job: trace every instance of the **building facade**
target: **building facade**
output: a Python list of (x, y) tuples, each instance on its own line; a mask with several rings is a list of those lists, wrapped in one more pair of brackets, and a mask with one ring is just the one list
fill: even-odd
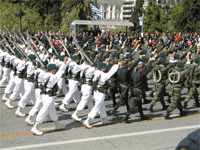
[(123, 0), (99, 0), (97, 1), (100, 6), (102, 4), (103, 5), (102, 12), (102, 16), (103, 20), (113, 20), (111, 21), (118, 20), (123, 20)]
[[(111, 21), (118, 20), (129, 20), (131, 16), (131, 12), (134, 11), (134, 6), (136, 5), (136, 1), (138, 0), (97, 0), (98, 4), (101, 5), (101, 4), (103, 5), (102, 16), (103, 20), (113, 20)], [(151, 0), (144, 0), (144, 4), (143, 7), (145, 10)], [(162, 0), (156, 0), (157, 3), (160, 4), (162, 3)], [(175, 4), (177, 2), (181, 2), (184, 0), (174, 0)], [(172, 0), (163, 0), (167, 3), (168, 3)]]

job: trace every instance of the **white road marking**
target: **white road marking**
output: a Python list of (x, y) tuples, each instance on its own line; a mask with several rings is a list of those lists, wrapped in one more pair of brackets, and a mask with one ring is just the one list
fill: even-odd
[(110, 139), (126, 137), (141, 135), (151, 134), (158, 133), (168, 132), (175, 131), (191, 129), (200, 128), (200, 125), (197, 125), (193, 126), (187, 126), (174, 128), (164, 129), (149, 131), (138, 132), (125, 134), (112, 135), (108, 136), (96, 137), (80, 139), (65, 141), (54, 142), (46, 143), (37, 144), (24, 146), (14, 147), (0, 149), (3, 150), (12, 150), (10, 149), (14, 150), (25, 149), (35, 148), (51, 146), (66, 144), (69, 144), (83, 142), (93, 141), (100, 140)]

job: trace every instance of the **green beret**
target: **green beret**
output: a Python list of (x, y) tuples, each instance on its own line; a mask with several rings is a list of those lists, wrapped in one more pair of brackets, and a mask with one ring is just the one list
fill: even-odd
[(79, 59), (79, 55), (76, 55), (76, 54), (72, 56), (73, 61), (74, 60), (78, 60)]
[(59, 57), (59, 60), (63, 62), (65, 57), (65, 55), (63, 55)]
[(116, 45), (114, 45), (113, 48), (116, 49), (119, 47)]
[(126, 58), (131, 58), (132, 56), (132, 54), (126, 54)]
[(28, 57), (32, 60), (35, 60), (36, 58), (36, 56), (32, 54), (31, 53)]
[(164, 58), (160, 58), (159, 61), (161, 63), (165, 63), (166, 61), (166, 59)]
[(177, 67), (179, 67), (183, 68), (185, 65), (183, 62), (178, 62), (177, 65)]
[(93, 47), (89, 46), (88, 45), (87, 50), (91, 50), (92, 48)]
[(147, 52), (147, 50), (142, 50), (140, 53), (140, 55), (148, 53)]
[(161, 58), (162, 57), (165, 57), (166, 55), (166, 53), (160, 53)]
[(17, 41), (19, 42), (17, 43), (22, 44), (22, 41), (20, 40)]
[(179, 54), (175, 54), (174, 57), (175, 58), (180, 58), (180, 55)]
[(66, 42), (67, 46), (70, 42), (68, 41)]
[(197, 63), (199, 63), (200, 62), (200, 58), (196, 58), (195, 61)]
[(146, 56), (142, 56), (144, 57), (140, 60), (143, 62), (146, 60)]
[(50, 70), (55, 70), (56, 69), (56, 65), (54, 64), (50, 64), (46, 67)]
[(100, 67), (98, 68), (107, 68), (107, 64), (102, 62), (101, 63), (100, 62), (98, 66)]
[[(40, 67), (42, 66), (40, 62), (37, 62), (37, 66)], [(43, 62), (44, 65), (46, 65), (46, 62)]]
[(92, 42), (92, 45), (96, 45), (96, 43), (94, 42)]
[(106, 45), (102, 46), (102, 49), (105, 49), (106, 47)]
[(129, 47), (129, 49), (128, 47), (126, 51), (129, 52), (131, 51), (131, 47)]
[(102, 49), (98, 51), (101, 53), (104, 53), (106, 51)]
[(114, 52), (113, 55), (115, 57), (119, 55), (119, 53), (118, 52)]
[(55, 53), (57, 52), (54, 52), (50, 55), (52, 56), (57, 55), (55, 56), (59, 56)]
[(18, 52), (17, 55), (19, 58), (24, 56), (20, 55), (22, 54)]
[(184, 46), (187, 47), (188, 45), (188, 43), (184, 43)]

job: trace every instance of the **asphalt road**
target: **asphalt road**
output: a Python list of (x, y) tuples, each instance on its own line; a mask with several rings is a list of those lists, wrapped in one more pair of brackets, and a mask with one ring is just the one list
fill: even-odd
[[(154, 107), (155, 113), (150, 113), (148, 110), (150, 104), (144, 104), (143, 106), (144, 114), (150, 117), (150, 120), (141, 122), (138, 111), (130, 115), (130, 123), (122, 123), (121, 121), (126, 111), (126, 106), (121, 106), (117, 112), (119, 114), (118, 118), (114, 118), (108, 114), (112, 108), (112, 100), (105, 100), (108, 117), (112, 123), (102, 126), (100, 117), (91, 121), (91, 124), (95, 126), (91, 129), (86, 129), (82, 124), (82, 122), (76, 122), (71, 119), (71, 115), (75, 110), (77, 104), (71, 103), (68, 106), (70, 111), (66, 113), (61, 112), (58, 108), (60, 106), (56, 106), (58, 116), (61, 123), (66, 125), (66, 130), (54, 132), (54, 122), (47, 123), (46, 120), (39, 128), (45, 132), (43, 136), (35, 136), (30, 131), (32, 127), (24, 123), (25, 117), (21, 118), (15, 116), (18, 100), (14, 101), (13, 104), (16, 108), (8, 110), (3, 101), (0, 101), (0, 105), (1, 109), (0, 114), (0, 136), (1, 138), (0, 149), (17, 149), (44, 150), (49, 149), (56, 150), (54, 149), (67, 150), (111, 150), (151, 150), (174, 150), (178, 143), (190, 133), (200, 128), (200, 112), (199, 108), (193, 108), (194, 98), (189, 103), (187, 116), (180, 118), (178, 109), (174, 110), (172, 116), (172, 120), (165, 120), (163, 117), (166, 111), (163, 111), (160, 102), (156, 103), (156, 106)], [(84, 120), (86, 119), (89, 112), (87, 108), (80, 113), (80, 117)], [(27, 114), (31, 110), (32, 106), (28, 106), (21, 111)], [(184, 99), (187, 95), (187, 91), (185, 88), (182, 92)], [(61, 103), (62, 97), (56, 99), (56, 101)], [(149, 87), (152, 88), (152, 82), (149, 82)], [(147, 93), (147, 99), (151, 100), (153, 98), (149, 98)], [(4, 89), (0, 89), (0, 93), (4, 91)], [(0, 100), (2, 96), (0, 95)]]

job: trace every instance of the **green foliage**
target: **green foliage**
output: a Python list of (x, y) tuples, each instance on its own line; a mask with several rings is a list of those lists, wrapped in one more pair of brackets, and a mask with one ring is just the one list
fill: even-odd
[(146, 9), (144, 13), (144, 28), (145, 32), (147, 32), (151, 33), (155, 31), (156, 30), (161, 31), (159, 32), (166, 30), (165, 23), (167, 22), (164, 20), (165, 14), (165, 10), (160, 9), (156, 3), (157, 2), (153, 2), (149, 4)]
[[(13, 29), (18, 30), (20, 27), (20, 17), (15, 15), (18, 12), (20, 12), (20, 5), (18, 4), (13, 4), (10, 2), (0, 2), (1, 17), (0, 18), (0, 26), (1, 30), (5, 30), (4, 29), (5, 24), (9, 30)], [(40, 16), (40, 15), (35, 9), (35, 8), (30, 9), (30, 8), (24, 5), (23, 4), (21, 9), (24, 14), (25, 12), (25, 14), (22, 18), (22, 27), (23, 31), (29, 30), (31, 32), (38, 30), (42, 25), (41, 23), (42, 19)]]
[(137, 32), (135, 33), (141, 32), (141, 26), (139, 26), (139, 22), (138, 18), (141, 17), (144, 11), (143, 6), (144, 3), (143, 0), (136, 0), (136, 4), (134, 8), (134, 10), (131, 15), (132, 15), (129, 21), (133, 23), (134, 25), (134, 27), (131, 27), (130, 30), (132, 32)]
[(175, 8), (171, 10), (171, 23), (173, 24), (173, 28), (170, 29), (173, 30), (183, 32), (185, 31), (190, 32), (200, 32), (200, 1), (198, 0), (185, 0), (181, 3), (178, 3), (175, 7)]
[(64, 19), (63, 18), (62, 24), (61, 31), (65, 31), (69, 32), (70, 28), (70, 23), (74, 20), (88, 20), (92, 14), (92, 11), (89, 2), (92, 3), (93, 3), (92, 1), (82, 0), (64, 0), (62, 5), (61, 6), (61, 11), (62, 9), (61, 15)]

